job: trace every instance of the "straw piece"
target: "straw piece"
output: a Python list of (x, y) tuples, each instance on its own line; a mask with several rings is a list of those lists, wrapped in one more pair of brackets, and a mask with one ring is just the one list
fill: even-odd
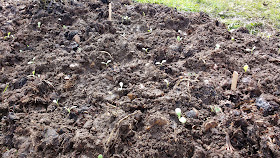
[(237, 86), (238, 74), (236, 71), (234, 71), (232, 77), (232, 79), (231, 90), (235, 91)]
[(108, 20), (111, 21), (112, 19), (111, 20), (112, 14), (112, 6), (110, 2), (109, 5), (109, 15)]

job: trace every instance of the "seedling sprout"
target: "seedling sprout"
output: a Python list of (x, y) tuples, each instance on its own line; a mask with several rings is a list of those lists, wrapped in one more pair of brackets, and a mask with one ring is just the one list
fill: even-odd
[(124, 15), (123, 20), (127, 21), (131, 19), (129, 18), (131, 17), (125, 16)]
[(99, 153), (98, 158), (103, 158), (103, 156), (104, 155), (100, 154)]
[(180, 108), (176, 108), (175, 111), (175, 112), (177, 115), (179, 120), (182, 124), (186, 123), (187, 119), (186, 121), (186, 118), (181, 116), (182, 114), (181, 113), (181, 109)]
[(123, 87), (123, 82), (121, 82), (119, 83), (120, 87), (120, 88), (117, 90), (122, 91)]
[(106, 65), (106, 68), (108, 66), (111, 61), (111, 60), (106, 61), (108, 62), (102, 62), (100, 63)]
[(219, 49), (220, 47), (219, 43), (218, 45), (217, 43), (215, 49)]
[(170, 83), (169, 82), (167, 79), (164, 79), (165, 84), (166, 82), (166, 87), (168, 88)]
[(4, 37), (4, 39), (11, 37), (10, 36), (10, 34), (13, 39), (14, 37), (15, 36), (11, 35), (11, 32), (8, 32), (7, 36)]
[(148, 52), (148, 48), (142, 48), (142, 50), (146, 52), (147, 54)]
[(222, 110), (219, 106), (215, 105), (214, 106), (210, 106), (211, 110), (211, 112), (213, 112), (217, 113), (222, 112)]
[(154, 63), (157, 65), (163, 66), (163, 64), (167, 61), (165, 60), (160, 61), (162, 62), (158, 62)]
[(38, 22), (37, 24), (38, 26), (36, 27), (40, 28), (41, 26), (41, 22)]
[(9, 83), (8, 83), (5, 88), (3, 92), (1, 93), (5, 93), (9, 85)]
[(252, 53), (250, 54), (252, 54), (256, 47), (255, 46), (251, 49), (248, 48), (244, 50), (246, 50), (247, 51)]
[(76, 108), (78, 106), (73, 106), (69, 108), (65, 107), (63, 107), (67, 110), (68, 114), (70, 114), (72, 109)]
[(181, 117), (181, 109), (180, 108), (176, 108), (175, 111), (176, 115), (177, 114), (179, 120)]
[(54, 100), (53, 99), (53, 103), (54, 103), (59, 106), (58, 99)]
[(243, 67), (243, 68), (246, 73), (249, 67), (247, 64)]
[(153, 31), (151, 27), (148, 31), (149, 33)]
[(32, 60), (27, 63), (29, 64), (34, 64), (35, 62), (35, 58), (34, 56)]
[(187, 121), (185, 117), (182, 117), (178, 120), (183, 124), (187, 122), (185, 121)]
[(180, 36), (177, 36), (177, 40), (179, 43), (182, 39)]

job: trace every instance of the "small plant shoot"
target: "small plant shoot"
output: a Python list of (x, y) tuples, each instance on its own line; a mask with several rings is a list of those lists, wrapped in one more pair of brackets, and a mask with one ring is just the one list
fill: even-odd
[(129, 18), (131, 17), (125, 16), (124, 15), (123, 20), (127, 21), (131, 19)]
[(5, 88), (3, 92), (2, 91), (3, 95), (7, 90), (9, 85), (9, 83), (8, 83)]
[(106, 61), (108, 62), (102, 62), (100, 63), (106, 65), (106, 67), (110, 65), (108, 64), (112, 61), (110, 60)]
[(166, 82), (166, 87), (168, 88), (170, 83), (169, 82), (167, 79), (164, 79), (165, 84)]
[(219, 106), (215, 105), (214, 106), (210, 106), (211, 110), (211, 112), (219, 113), (223, 111), (222, 110)]
[(245, 72), (246, 73), (249, 67), (247, 64), (243, 67), (243, 68)]
[(59, 106), (58, 99), (54, 100), (53, 99), (53, 103), (54, 103)]
[(252, 53), (250, 54), (253, 54), (253, 50), (254, 51), (256, 47), (255, 46), (251, 49), (249, 48), (245, 49), (245, 51), (250, 52)]
[(31, 61), (28, 62), (29, 65), (32, 64), (36, 63), (35, 62), (35, 57), (33, 57)]
[(8, 32), (7, 36), (3, 37), (5, 38), (3, 39), (10, 38), (10, 35), (13, 39), (14, 37), (15, 36), (11, 35), (11, 32)]
[(147, 54), (148, 52), (148, 48), (142, 48), (142, 50), (146, 52)]
[(42, 27), (41, 26), (41, 22), (38, 22), (37, 25), (38, 28)]
[(120, 88), (117, 89), (120, 91), (124, 90), (123, 89), (123, 82), (120, 82), (119, 84)]
[(73, 106), (69, 108), (65, 107), (63, 107), (67, 110), (68, 114), (70, 114), (72, 109), (76, 108), (78, 106)]
[(181, 117), (181, 109), (180, 108), (176, 108), (175, 111), (176, 115), (177, 114), (179, 120)]
[(179, 43), (182, 39), (180, 36), (177, 36), (177, 40)]
[(216, 44), (215, 49), (220, 49), (220, 44)]
[(183, 124), (185, 124), (187, 120), (185, 117), (182, 117), (178, 120)]
[(157, 62), (154, 64), (158, 65), (163, 66), (164, 63), (166, 63), (166, 60), (162, 60), (161, 62)]
[(103, 156), (104, 155), (100, 154), (99, 153), (98, 158), (103, 158)]
[(182, 113), (180, 108), (176, 108), (175, 110), (175, 114), (176, 113), (179, 120), (182, 124), (186, 123), (186, 121), (187, 121), (185, 117), (182, 117)]

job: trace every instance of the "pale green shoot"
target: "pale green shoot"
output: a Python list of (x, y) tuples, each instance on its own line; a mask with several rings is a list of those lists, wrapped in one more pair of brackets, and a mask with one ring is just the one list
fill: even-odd
[(179, 43), (182, 39), (180, 36), (177, 36), (177, 40)]
[(214, 106), (210, 106), (211, 110), (211, 112), (219, 113), (223, 111), (222, 110), (219, 106), (215, 105)]
[(166, 60), (162, 60), (161, 62), (157, 62), (154, 64), (158, 65), (163, 66), (164, 63), (166, 63)]
[(148, 52), (148, 48), (142, 48), (142, 50), (146, 52), (147, 54)]
[(8, 83), (5, 88), (3, 92), (1, 93), (5, 93), (8, 88), (9, 84), (10, 83)]
[(53, 103), (54, 103), (59, 106), (58, 99), (54, 100), (53, 99)]
[(41, 22), (38, 22), (37, 25), (38, 28), (42, 27), (41, 26)]
[(220, 49), (220, 44), (216, 44), (215, 50), (216, 49)]
[(177, 114), (179, 120), (181, 117), (181, 109), (180, 108), (176, 108), (175, 111), (176, 115)]
[(119, 84), (120, 88), (117, 89), (120, 91), (124, 90), (123, 89), (123, 82), (120, 82)]
[(164, 79), (165, 84), (166, 82), (166, 87), (168, 88), (170, 83), (169, 82), (167, 79)]
[(250, 54), (252, 54), (256, 47), (254, 46), (252, 49), (248, 48), (244, 50), (252, 53)]
[(76, 108), (78, 106), (73, 106), (69, 108), (65, 107), (63, 107), (67, 110), (68, 114), (70, 114), (72, 109)]
[(28, 64), (34, 64), (35, 62), (35, 57), (33, 57), (31, 61), (28, 62)]
[(106, 61), (108, 62), (102, 62), (100, 63), (106, 65), (106, 68), (108, 66), (111, 61), (111, 60)]
[(246, 73), (249, 67), (247, 64), (243, 67), (243, 68)]

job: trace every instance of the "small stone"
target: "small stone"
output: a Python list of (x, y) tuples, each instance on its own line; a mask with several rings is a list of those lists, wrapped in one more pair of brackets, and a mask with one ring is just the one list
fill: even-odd
[(131, 99), (129, 100), (133, 100), (138, 97), (136, 95), (132, 93), (128, 93), (127, 96)]
[(273, 101), (271, 101), (269, 102), (264, 99), (265, 98), (260, 97), (256, 99), (256, 107), (262, 112), (264, 116), (266, 116), (270, 114), (273, 114), (273, 112), (279, 109), (279, 104)]
[(73, 38), (76, 43), (80, 43), (80, 39), (79, 35), (76, 34)]
[(80, 67), (78, 66), (81, 66), (77, 63), (73, 63), (68, 66), (73, 69)]
[(90, 68), (94, 68), (96, 64), (94, 63), (96, 62), (91, 62), (90, 67)]
[(13, 112), (9, 112), (8, 117), (10, 120), (14, 121), (15, 120), (19, 120), (19, 119)]
[(162, 91), (158, 89), (152, 89), (147, 91), (143, 94), (147, 96), (145, 97), (151, 98), (155, 98), (160, 97), (164, 95), (163, 91)]
[(57, 138), (58, 138), (59, 135), (56, 131), (56, 130), (50, 127), (49, 127), (45, 130), (44, 137), (44, 142), (46, 142), (48, 144), (52, 144), (53, 140)]
[(186, 112), (186, 116), (190, 118), (197, 118), (199, 111), (198, 113), (198, 109), (197, 111), (194, 107), (193, 110), (188, 111)]
[(86, 120), (88, 121), (84, 124), (83, 128), (88, 129), (90, 129), (92, 126), (93, 121), (91, 120)]

